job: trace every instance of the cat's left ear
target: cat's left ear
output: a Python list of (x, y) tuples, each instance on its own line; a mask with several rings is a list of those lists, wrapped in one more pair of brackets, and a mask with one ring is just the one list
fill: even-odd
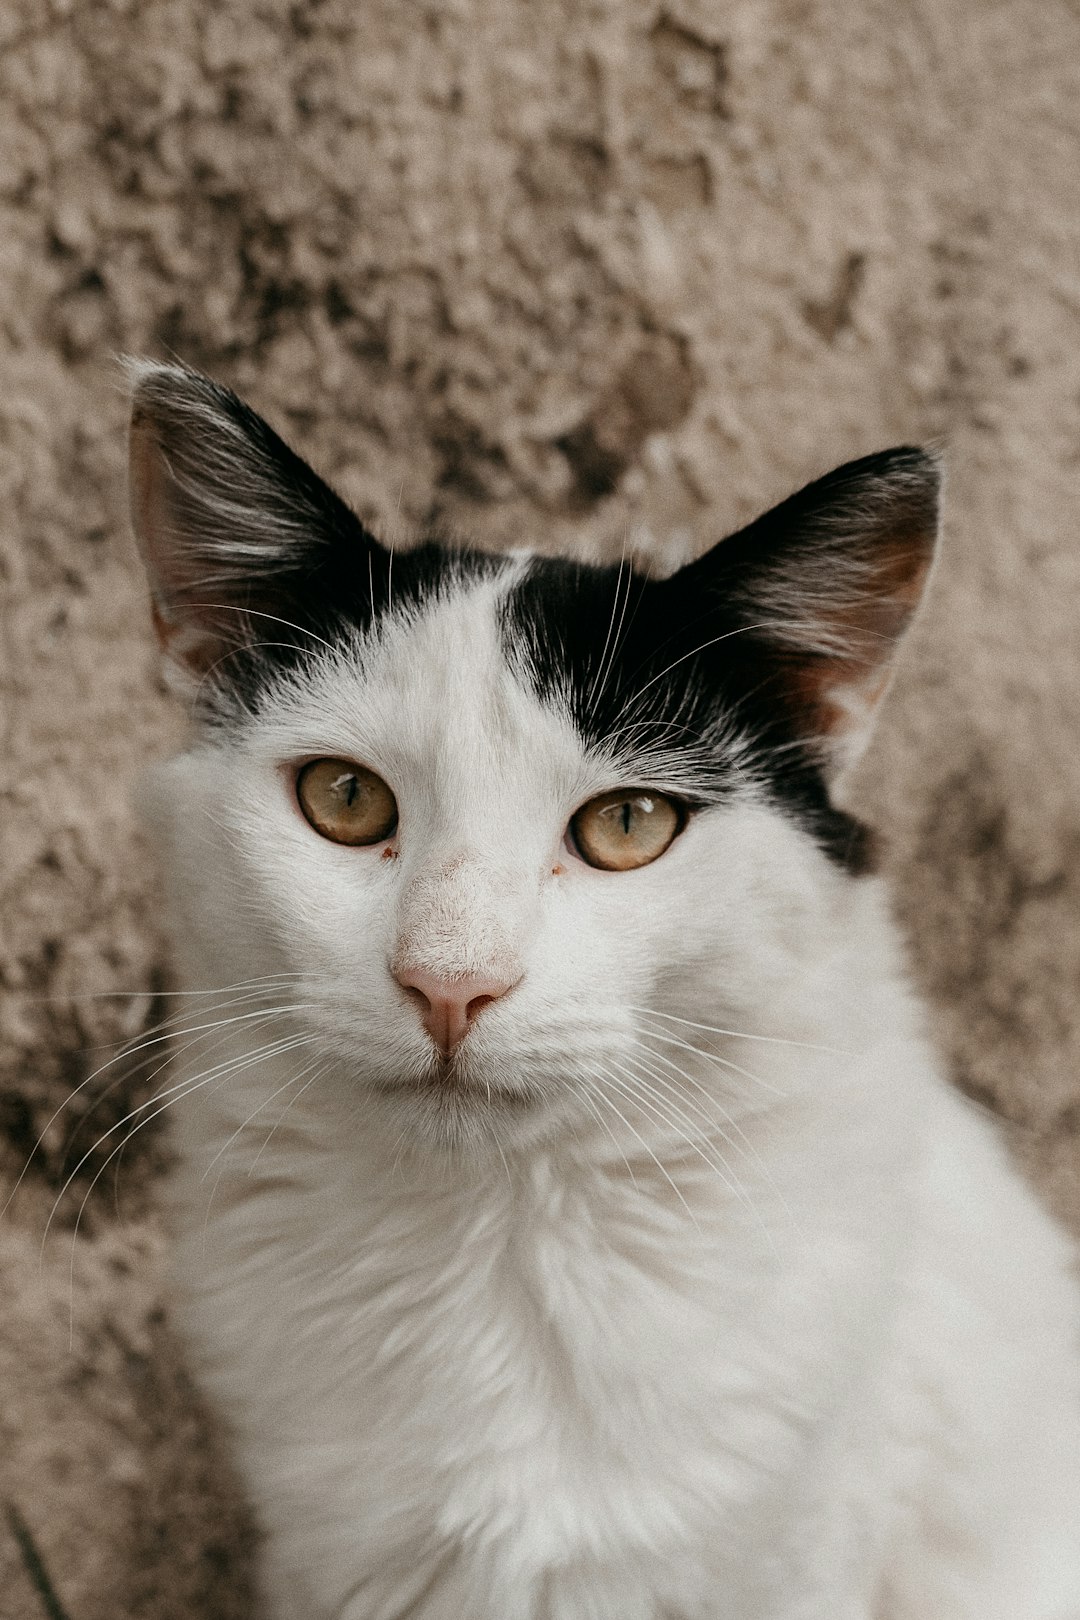
[(923, 595), (938, 538), (941, 467), (937, 457), (923, 448), (898, 447), (846, 464), (803, 489), (674, 577), (699, 611), (709, 598), (720, 605), (752, 662), (760, 659), (763, 695), (783, 703), (796, 730), (817, 753), (827, 778), (835, 779), (860, 754), (869, 736), (875, 712), (890, 680), (899, 644)]

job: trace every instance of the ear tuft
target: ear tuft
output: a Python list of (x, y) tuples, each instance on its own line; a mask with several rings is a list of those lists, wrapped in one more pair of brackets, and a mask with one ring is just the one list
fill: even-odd
[(126, 365), (133, 387), (130, 439), (130, 492), (133, 529), (149, 576), (156, 628), (175, 671), (199, 677), (230, 652), (253, 641), (252, 619), (283, 618), (284, 581), (316, 565), (320, 556), (342, 539), (372, 543), (357, 520), (327, 485), (233, 391), (182, 365), (132, 359)]
[(143, 361), (128, 363), (133, 382), (130, 452), (132, 513), (135, 531), (149, 560), (166, 579), (177, 572), (168, 566), (170, 548), (214, 563), (218, 570), (255, 561), (261, 566), (286, 559), (318, 534), (331, 493), (253, 410), (228, 389), (184, 366)]
[(800, 733), (817, 743), (828, 773), (849, 764), (865, 744), (877, 706), (889, 682), (897, 648), (923, 595), (936, 547), (942, 467), (933, 452), (905, 445), (851, 462), (809, 485), (684, 571), (694, 588), (721, 593), (728, 606), (734, 606), (749, 640), (762, 648)]

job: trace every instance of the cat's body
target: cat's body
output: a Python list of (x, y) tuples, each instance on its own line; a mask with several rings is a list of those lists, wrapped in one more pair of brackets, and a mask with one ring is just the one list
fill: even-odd
[[(664, 585), (552, 563), (386, 556), (233, 400), (187, 372), (148, 367), (135, 423), (135, 510), (173, 660), (197, 675), (206, 722), (189, 751), (155, 773), (152, 801), (167, 854), (179, 972), (189, 991), (222, 990), (175, 1062), (179, 1306), (202, 1381), (230, 1422), (267, 1536), (263, 1590), (278, 1620), (1080, 1620), (1080, 1313), (1067, 1244), (1009, 1165), (988, 1121), (946, 1087), (925, 1036), (877, 878), (855, 875), (858, 829), (828, 802), (827, 786), (878, 696), (883, 662), (917, 594), (931, 470), (911, 451), (845, 471), (722, 548), (720, 578), (691, 570)], [(344, 838), (368, 777), (395, 807), (378, 837)], [(615, 836), (631, 853), (616, 870), (597, 857)], [(346, 773), (315, 795), (324, 763)]]

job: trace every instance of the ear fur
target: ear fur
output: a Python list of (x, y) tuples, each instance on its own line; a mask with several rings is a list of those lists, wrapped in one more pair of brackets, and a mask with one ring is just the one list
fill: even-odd
[(342, 540), (372, 548), (376, 544), (330, 488), (235, 393), (181, 365), (136, 361), (129, 364), (133, 395), (130, 441), (130, 492), (133, 529), (150, 579), (155, 625), (174, 672), (186, 683), (200, 678), (231, 652), (250, 645), (290, 615), (289, 577), (317, 565), (319, 555)]
[(765, 652), (770, 676), (802, 736), (815, 740), (827, 775), (834, 777), (860, 754), (868, 738), (877, 706), (889, 682), (897, 649), (922, 596), (936, 548), (941, 477), (939, 459), (924, 449), (901, 446), (846, 464), (803, 489), (675, 576), (695, 601), (722, 599), (729, 613), (734, 608), (748, 641)]

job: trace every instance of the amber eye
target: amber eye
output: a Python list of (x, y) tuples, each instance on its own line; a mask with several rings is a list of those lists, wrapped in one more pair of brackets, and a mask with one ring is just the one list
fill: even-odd
[(326, 758), (313, 761), (302, 768), (297, 778), (296, 793), (303, 814), (316, 831), (329, 840), (346, 845), (370, 845), (388, 838), (397, 826), (397, 804), (391, 789), (378, 775), (362, 766), (342, 759)]
[(572, 838), (578, 852), (589, 865), (607, 870), (624, 871), (649, 864), (665, 852), (685, 823), (685, 812), (678, 803), (664, 795), (647, 789), (625, 789), (607, 792), (589, 801), (576, 812), (570, 823)]

